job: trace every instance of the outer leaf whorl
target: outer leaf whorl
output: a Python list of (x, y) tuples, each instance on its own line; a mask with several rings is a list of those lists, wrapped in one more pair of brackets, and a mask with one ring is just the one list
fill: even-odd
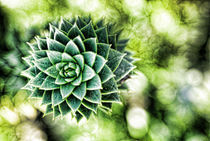
[(38, 97), (42, 98), (42, 103), (47, 105), (45, 115), (53, 112), (54, 118), (60, 115), (63, 116), (70, 112), (76, 117), (78, 122), (82, 117), (89, 118), (92, 112), (96, 113), (98, 107), (108, 110), (111, 109), (112, 102), (119, 102), (118, 87), (122, 79), (123, 81), (134, 68), (130, 54), (126, 54), (124, 49), (128, 40), (119, 40), (120, 32), (114, 33), (112, 25), (104, 25), (102, 20), (93, 25), (90, 17), (88, 18), (79, 18), (68, 21), (63, 19), (62, 18), (58, 27), (50, 25), (49, 37), (37, 38), (34, 44), (28, 43), (32, 50), (30, 56), (24, 58), (24, 59), (30, 67), (21, 73), (30, 80), (23, 89), (31, 90), (31, 97)]

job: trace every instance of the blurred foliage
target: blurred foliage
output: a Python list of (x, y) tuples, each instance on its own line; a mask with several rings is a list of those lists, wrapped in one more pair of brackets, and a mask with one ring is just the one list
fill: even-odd
[[(11, 0), (1, 0), (0, 13), (1, 20), (0, 33), (1, 40), (0, 41), (0, 90), (1, 94), (0, 109), (0, 140), (4, 141), (11, 140), (64, 140), (79, 141), (83, 140), (90, 141), (106, 141), (110, 140), (117, 141), (121, 140), (128, 141), (136, 140), (155, 141), (169, 141), (173, 140), (198, 141), (207, 141), (210, 137), (210, 49), (210, 2), (206, 0), (95, 0)], [(106, 22), (116, 22), (116, 28), (123, 27), (122, 37), (130, 39), (128, 47), (133, 53), (137, 61), (136, 75), (126, 82), (130, 90), (121, 92), (121, 96), (122, 104), (114, 104), (112, 114), (107, 115), (100, 111), (97, 117), (93, 117), (87, 122), (82, 122), (78, 125), (73, 121), (69, 120), (70, 116), (58, 121), (52, 121), (51, 117), (42, 117), (43, 106), (38, 106), (32, 101), (27, 100), (25, 91), (19, 90), (26, 81), (18, 75), (25, 66), (21, 58), (28, 53), (29, 47), (26, 46), (25, 42), (32, 40), (35, 35), (44, 34), (47, 32), (49, 21), (58, 21), (61, 16), (68, 18), (80, 15), (90, 15), (96, 20), (104, 18)]]
[(1, 49), (0, 56), (1, 54), (0, 63), (1, 71), (0, 69), (1, 83), (0, 94), (2, 95), (10, 93), (15, 93), (20, 89), (20, 85), (24, 84), (24, 83), (20, 77), (18, 75), (22, 68), (23, 68), (21, 56), (23, 55), (23, 53), (19, 47), (22, 43), (21, 42), (20, 35), (18, 31), (12, 27), (10, 28), (8, 28), (10, 24), (9, 22), (9, 18), (7, 13), (6, 8), (5, 8), (1, 6), (0, 8), (1, 24), (1, 29), (0, 35), (1, 39), (0, 44)]

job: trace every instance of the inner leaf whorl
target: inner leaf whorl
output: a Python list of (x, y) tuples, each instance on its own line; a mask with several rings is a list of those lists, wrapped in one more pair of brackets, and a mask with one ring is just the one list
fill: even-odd
[(74, 62), (71, 62), (67, 63), (67, 64), (63, 66), (59, 73), (59, 74), (65, 78), (69, 78), (78, 77), (78, 76), (80, 72), (81, 71), (77, 69), (80, 69), (77, 64), (73, 63)]

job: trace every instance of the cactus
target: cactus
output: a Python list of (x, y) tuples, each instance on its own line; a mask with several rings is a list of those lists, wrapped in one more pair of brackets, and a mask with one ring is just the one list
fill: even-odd
[(98, 108), (106, 110), (110, 110), (113, 102), (120, 102), (119, 93), (119, 88), (135, 67), (132, 63), (133, 61), (129, 52), (125, 51), (125, 48), (128, 40), (119, 40), (119, 38), (121, 31), (115, 33), (113, 24), (107, 24), (105, 25), (103, 20), (99, 21), (94, 25), (90, 17), (79, 17), (76, 19), (74, 18), (69, 21), (62, 18), (57, 26), (50, 25), (49, 35), (45, 37), (36, 37), (36, 42), (28, 44), (32, 50), (29, 56), (23, 58), (29, 66), (29, 68), (23, 71), (21, 74), (29, 79), (29, 82), (22, 88), (31, 91), (30, 97), (41, 98), (43, 105), (46, 105), (45, 116), (53, 112), (53, 117), (64, 116), (70, 112), (79, 122), (84, 117), (88, 120), (92, 112), (97, 113)]

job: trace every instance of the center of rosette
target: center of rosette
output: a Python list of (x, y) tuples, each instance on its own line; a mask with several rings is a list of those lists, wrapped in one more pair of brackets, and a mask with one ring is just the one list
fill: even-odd
[(59, 74), (65, 78), (69, 78), (78, 77), (80, 72), (80, 68), (79, 67), (76, 63), (72, 62), (68, 62), (70, 63), (65, 64), (60, 71)]

